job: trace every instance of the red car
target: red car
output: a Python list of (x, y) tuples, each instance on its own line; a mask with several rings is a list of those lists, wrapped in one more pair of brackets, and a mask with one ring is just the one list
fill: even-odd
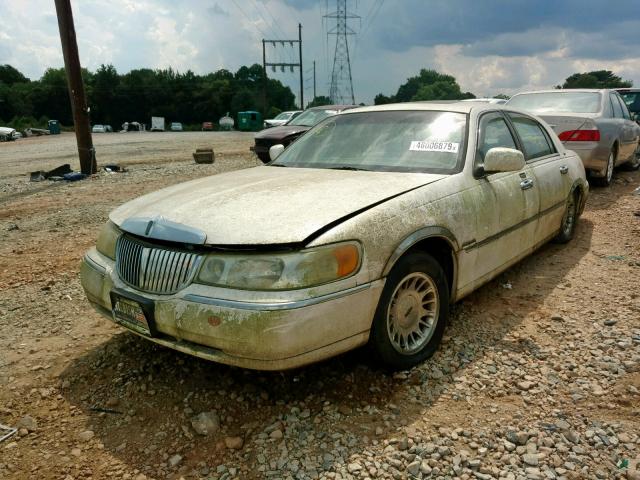
[(202, 125), (202, 131), (212, 131), (213, 129), (213, 123), (211, 122), (203, 122)]

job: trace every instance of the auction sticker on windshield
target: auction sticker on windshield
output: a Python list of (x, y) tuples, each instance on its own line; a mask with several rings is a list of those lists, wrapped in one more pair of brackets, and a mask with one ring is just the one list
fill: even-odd
[(426, 141), (412, 141), (409, 150), (413, 151), (430, 152), (439, 152), (458, 153), (459, 147), (459, 143), (455, 142), (451, 142), (435, 141), (428, 140)]

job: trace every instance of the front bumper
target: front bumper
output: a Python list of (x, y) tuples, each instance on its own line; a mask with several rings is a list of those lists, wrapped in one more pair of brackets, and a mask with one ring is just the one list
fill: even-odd
[(365, 344), (368, 340), (372, 320), (384, 283), (384, 279), (330, 293), (312, 296), (312, 290), (307, 298), (300, 298), (300, 292), (296, 292), (296, 299), (285, 301), (281, 294), (278, 300), (245, 301), (217, 298), (211, 294), (214, 289), (193, 284), (174, 295), (152, 295), (135, 290), (121, 282), (114, 271), (113, 262), (93, 249), (84, 257), (81, 267), (81, 281), (88, 299), (99, 311), (111, 319), (111, 292), (115, 290), (140, 296), (153, 301), (156, 336), (151, 337), (140, 335), (151, 341), (201, 358), (239, 367), (263, 370), (283, 370), (298, 367), (328, 358)]

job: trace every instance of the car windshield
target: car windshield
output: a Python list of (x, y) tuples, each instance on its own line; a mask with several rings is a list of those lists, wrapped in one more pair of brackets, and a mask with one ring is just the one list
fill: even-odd
[(521, 108), (536, 113), (596, 113), (600, 111), (601, 101), (601, 94), (596, 92), (573, 92), (560, 91), (556, 92), (534, 93), (520, 94), (513, 97), (506, 103), (511, 106)]
[(288, 147), (271, 165), (289, 167), (382, 171), (440, 173), (453, 173), (459, 170), (465, 148), (466, 126), (467, 118), (465, 114), (439, 111), (376, 111), (337, 115), (327, 119), (312, 129)]
[(291, 115), (291, 113), (289, 112), (282, 112), (273, 119), (278, 120), (287, 120)]
[(306, 126), (310, 127), (315, 125), (324, 119), (330, 116), (337, 114), (338, 112), (337, 110), (323, 109), (309, 109), (296, 117), (287, 124), (289, 125)]
[(627, 106), (630, 111), (636, 113), (640, 112), (640, 92), (619, 92)]

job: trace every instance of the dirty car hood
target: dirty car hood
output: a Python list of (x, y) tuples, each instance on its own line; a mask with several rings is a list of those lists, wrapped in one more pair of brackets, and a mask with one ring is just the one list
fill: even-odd
[(307, 241), (318, 231), (345, 218), (402, 193), (441, 179), (445, 175), (405, 173), (350, 171), (262, 166), (207, 177), (169, 187), (146, 195), (122, 205), (111, 213), (110, 219), (120, 227), (126, 219), (150, 219), (161, 217), (173, 225), (178, 224), (201, 232), (203, 236), (201, 243), (212, 245), (242, 245), (293, 244)]

